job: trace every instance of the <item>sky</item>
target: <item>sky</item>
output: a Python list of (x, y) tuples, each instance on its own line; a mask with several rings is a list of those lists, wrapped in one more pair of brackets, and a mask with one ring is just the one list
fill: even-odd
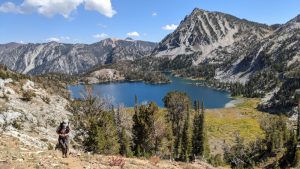
[(0, 0), (0, 43), (16, 42), (21, 43), (44, 43), (50, 41), (56, 41), (64, 43), (85, 43), (90, 44), (106, 38), (124, 38), (129, 37), (139, 40), (158, 42), (174, 30), (178, 26), (185, 16), (191, 13), (194, 8), (198, 8), (210, 11), (217, 11), (227, 13), (238, 17), (257, 22), (268, 24), (284, 23), (300, 14), (300, 0)]

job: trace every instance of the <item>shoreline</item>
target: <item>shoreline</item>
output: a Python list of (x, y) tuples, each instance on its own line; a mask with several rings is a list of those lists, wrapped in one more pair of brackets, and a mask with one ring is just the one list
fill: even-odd
[(237, 106), (237, 105), (245, 102), (245, 99), (241, 98), (232, 98), (234, 99), (229, 102), (225, 104), (224, 108), (233, 108)]
[(131, 80), (121, 79), (123, 80), (117, 80), (105, 81), (101, 81), (92, 83), (82, 82), (84, 81), (79, 81), (75, 84), (73, 85), (92, 85), (103, 84), (118, 83), (124, 83), (128, 82), (131, 83), (141, 82), (147, 84), (155, 85), (168, 84), (173, 82), (171, 80), (167, 82), (164, 81), (154, 82), (155, 83), (151, 82), (145, 81), (143, 79)]
[[(132, 83), (141, 82), (146, 84), (155, 85), (162, 85), (172, 83), (172, 79), (168, 82), (163, 82), (151, 83), (147, 82), (142, 79), (138, 79), (130, 80), (122, 79), (120, 80), (104, 81), (96, 83), (86, 83), (82, 82), (82, 81), (77, 84), (76, 84), (72, 86), (81, 85), (95, 85), (100, 84), (121, 83), (125, 83), (127, 82)], [(217, 109), (232, 108), (237, 107), (237, 105), (242, 103), (246, 101), (245, 100), (244, 98), (235, 97), (231, 97), (230, 95), (230, 91), (222, 89), (223, 88), (217, 88), (212, 85), (207, 85), (203, 84), (205, 85), (196, 85), (199, 86), (206, 87), (211, 89), (219, 91), (223, 91), (228, 92), (228, 96), (226, 97), (233, 99), (227, 103), (222, 107), (218, 108), (212, 108), (213, 109)], [(174, 75), (172, 77), (179, 78), (186, 80), (197, 81), (202, 81), (202, 79), (191, 78), (189, 77), (182, 77)], [(210, 109), (212, 109), (211, 108), (207, 108)], [(162, 106), (161, 108), (163, 108)]]

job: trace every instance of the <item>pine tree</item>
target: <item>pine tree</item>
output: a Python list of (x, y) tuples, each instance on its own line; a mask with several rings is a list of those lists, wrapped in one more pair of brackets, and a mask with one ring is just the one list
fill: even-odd
[(203, 157), (207, 158), (209, 155), (209, 148), (207, 136), (205, 129), (205, 117), (204, 104), (203, 100), (200, 107), (200, 102), (198, 99), (198, 104), (194, 119), (193, 130), (192, 149), (192, 154), (197, 157)]
[[(114, 112), (115, 116), (115, 121), (117, 129), (119, 139), (120, 149), (120, 154), (124, 156), (132, 156), (131, 147), (131, 140), (128, 135), (130, 135), (129, 131), (131, 131), (128, 129), (131, 129), (131, 123), (127, 121), (129, 121), (128, 115), (126, 111), (124, 111), (124, 109), (123, 105), (119, 105), (116, 112)], [(112, 109), (113, 111), (115, 110), (113, 109)]]
[(154, 154), (155, 150), (155, 146), (154, 127), (154, 114), (158, 112), (158, 108), (156, 104), (152, 102), (148, 105), (141, 105), (135, 113), (133, 117), (133, 123), (134, 121), (133, 128), (133, 133), (134, 151), (136, 156), (141, 156), (150, 155)]
[(144, 118), (146, 126), (146, 130), (145, 132), (147, 133), (145, 142), (146, 141), (145, 145), (146, 151), (148, 154), (146, 155), (151, 155), (155, 154), (155, 149), (159, 149), (158, 148), (156, 144), (157, 138), (155, 138), (155, 125), (154, 127), (155, 116), (158, 112), (158, 107), (155, 102), (150, 102), (148, 105), (144, 115)]
[(133, 140), (134, 145), (133, 147), (134, 155), (137, 155), (135, 156), (140, 157), (142, 155), (141, 148), (141, 147), (143, 136), (144, 125), (143, 125), (141, 120), (140, 119), (138, 111), (139, 111), (138, 100), (137, 96), (135, 94), (135, 103), (133, 119), (133, 128), (132, 126)]
[(194, 105), (194, 111), (197, 112), (198, 108), (198, 103), (195, 99), (194, 103), (193, 107)]
[(193, 131), (192, 148), (192, 152), (193, 156), (200, 156), (203, 148), (202, 142), (201, 129), (201, 115), (199, 101), (195, 101), (197, 106), (196, 106), (194, 119), (193, 124)]
[(126, 132), (125, 128), (122, 128), (120, 143), (120, 153), (121, 155), (129, 157), (133, 155), (132, 154), (130, 146), (130, 140), (127, 135)]
[(188, 94), (181, 92), (175, 91), (173, 92), (169, 92), (163, 99), (165, 107), (168, 109), (167, 119), (168, 120), (166, 121), (171, 123), (172, 130), (172, 134), (174, 139), (174, 145), (173, 149), (175, 158), (179, 158), (181, 148), (181, 144), (182, 134), (184, 123), (186, 116), (187, 105), (190, 105), (190, 98), (186, 95)]
[(136, 94), (135, 96), (135, 105), (139, 104), (138, 103), (138, 98)]
[(190, 117), (189, 106), (187, 106), (187, 113), (184, 125), (182, 134), (181, 151), (181, 160), (186, 161), (184, 162), (188, 162), (189, 160), (189, 158), (191, 150), (191, 139), (190, 122)]
[(139, 157), (142, 155), (141, 148), (142, 142), (143, 144), (145, 126), (144, 125), (140, 117), (139, 116), (138, 111), (139, 110), (135, 109), (135, 114), (133, 116), (133, 126), (132, 130), (133, 134), (133, 141), (134, 145), (133, 150), (134, 150), (134, 154)]
[(85, 144), (84, 144), (88, 151), (92, 151), (97, 153), (106, 154), (115, 154), (119, 153), (119, 149), (120, 147), (118, 141), (118, 137), (115, 123), (114, 122), (113, 112), (102, 112), (100, 117), (96, 119), (91, 119), (90, 122), (90, 126), (89, 130), (88, 137), (85, 141)]

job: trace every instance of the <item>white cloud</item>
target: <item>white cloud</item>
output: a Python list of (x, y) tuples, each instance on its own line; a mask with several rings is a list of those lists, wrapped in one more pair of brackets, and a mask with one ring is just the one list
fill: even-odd
[(60, 42), (61, 41), (60, 38), (54, 37), (49, 37), (51, 38), (47, 38), (46, 41), (48, 42), (52, 42), (52, 41), (56, 42)]
[(153, 12), (152, 15), (153, 16), (157, 16), (158, 15), (157, 12)]
[(2, 4), (0, 4), (0, 12), (11, 13), (21, 13), (19, 14), (36, 12), (42, 15), (49, 17), (51, 17), (58, 14), (58, 15), (62, 15), (63, 17), (68, 18), (72, 13), (72, 12), (76, 11), (78, 7), (82, 4), (84, 5), (86, 10), (94, 10), (108, 17), (111, 17), (116, 14), (116, 12), (113, 8), (111, 2), (111, 0), (23, 0), (23, 2), (19, 5), (17, 5), (11, 2), (6, 2)]
[(72, 40), (69, 36), (61, 36), (59, 37), (51, 37), (46, 39), (47, 42), (55, 41), (56, 42), (64, 42)]
[(178, 26), (179, 25), (172, 24), (170, 25), (166, 25), (161, 28), (164, 30), (175, 30)]
[(21, 8), (24, 10), (26, 10), (32, 12), (38, 12), (38, 13), (48, 17), (51, 17), (57, 14), (59, 14), (66, 18), (68, 18), (72, 12), (73, 11), (77, 9), (77, 7), (85, 0), (23, 0), (25, 1), (21, 4)]
[(93, 38), (99, 39), (103, 39), (108, 37), (108, 35), (104, 33), (100, 33), (102, 34), (97, 34), (93, 35)]
[(126, 36), (133, 37), (139, 37), (141, 35), (137, 32), (130, 32), (126, 34), (128, 35)]
[(93, 10), (97, 11), (102, 14), (106, 16), (111, 18), (113, 16), (117, 13), (116, 12), (112, 7), (111, 0), (85, 0), (85, 9), (88, 10)]
[(19, 9), (21, 8), (17, 6), (13, 3), (11, 2), (7, 2), (0, 5), (0, 12), (9, 13), (23, 13), (21, 9)]

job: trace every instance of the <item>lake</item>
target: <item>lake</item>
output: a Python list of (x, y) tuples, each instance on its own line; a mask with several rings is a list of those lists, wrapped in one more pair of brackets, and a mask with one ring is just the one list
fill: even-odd
[[(165, 107), (164, 106), (162, 99), (168, 92), (173, 91), (179, 91), (186, 92), (192, 100), (200, 99), (204, 99), (204, 104), (206, 108), (222, 108), (233, 99), (229, 97), (229, 93), (225, 91), (222, 91), (207, 87), (198, 85), (199, 81), (185, 79), (177, 77), (169, 76), (172, 82), (167, 84), (149, 84), (142, 82), (120, 82), (112, 83), (96, 84), (92, 85), (93, 87), (93, 93), (102, 97), (107, 97), (112, 98), (114, 104), (116, 105), (122, 103), (127, 107), (134, 107), (134, 96), (137, 95), (139, 103), (154, 101), (161, 107)], [(72, 97), (78, 99), (84, 91), (84, 85), (76, 85), (68, 87), (72, 94)]]

